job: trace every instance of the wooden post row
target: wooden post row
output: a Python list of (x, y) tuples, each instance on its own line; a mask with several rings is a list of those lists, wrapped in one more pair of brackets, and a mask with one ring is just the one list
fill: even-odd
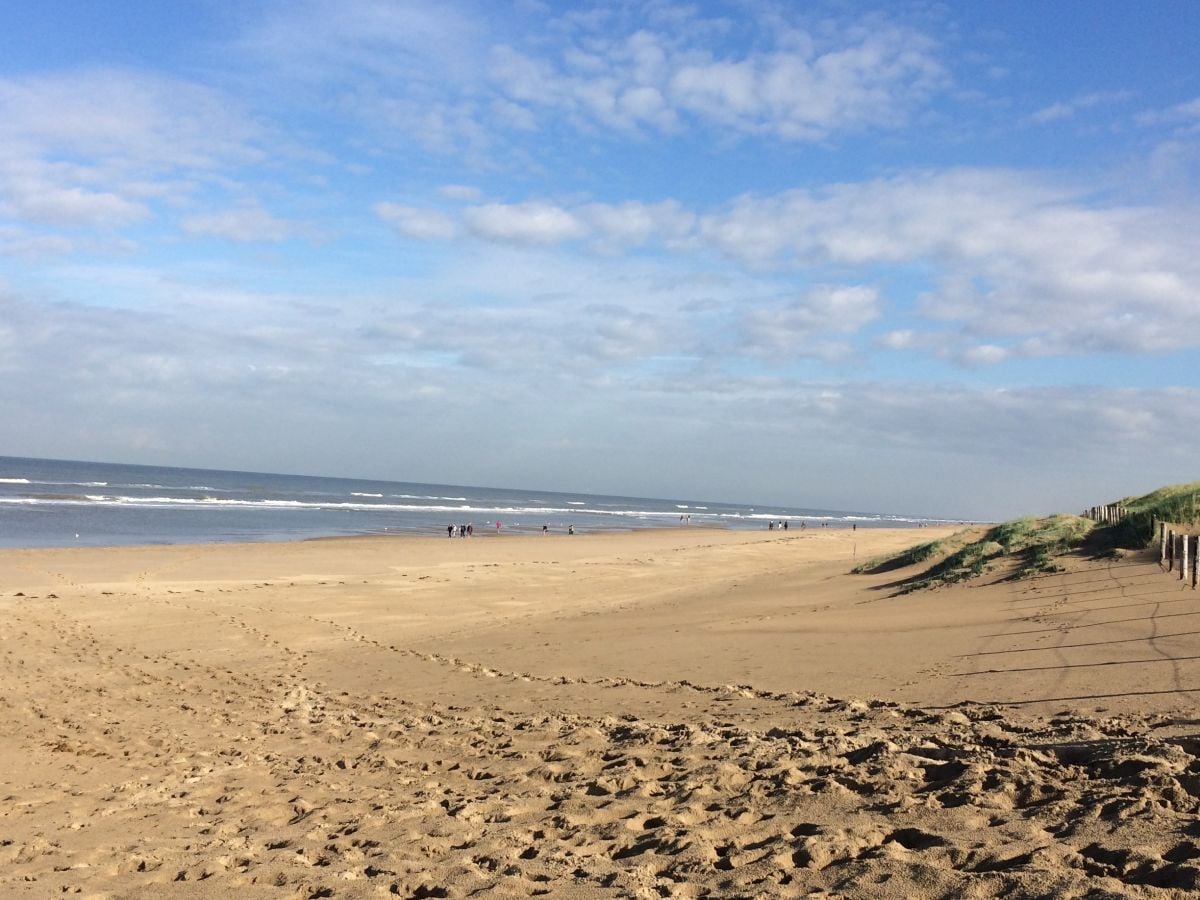
[(1179, 578), (1182, 582), (1187, 578), (1188, 574), (1189, 549), (1190, 535), (1180, 535), (1180, 555)]

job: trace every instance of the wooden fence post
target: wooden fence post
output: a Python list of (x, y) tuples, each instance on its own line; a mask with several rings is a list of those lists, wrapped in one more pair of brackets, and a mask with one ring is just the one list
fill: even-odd
[(1193, 538), (1194, 543), (1193, 547), (1192, 582), (1192, 588), (1195, 590), (1200, 579), (1200, 536)]
[(1176, 535), (1173, 529), (1168, 531), (1167, 554), (1167, 572), (1174, 571)]
[(1188, 554), (1190, 539), (1189, 535), (1181, 535), (1179, 579), (1182, 581), (1186, 580), (1188, 573), (1189, 554)]
[(1160, 565), (1165, 564), (1167, 557), (1167, 540), (1166, 523), (1159, 523), (1160, 543)]

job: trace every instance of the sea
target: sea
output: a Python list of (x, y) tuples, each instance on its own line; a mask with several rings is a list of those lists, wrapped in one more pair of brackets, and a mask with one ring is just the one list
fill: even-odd
[(470, 525), (475, 536), (501, 534), (575, 533), (669, 527), (764, 529), (786, 520), (791, 527), (917, 527), (942, 520), (908, 516), (789, 507), (389, 481), (11, 457), (0, 457), (0, 546), (13, 548), (286, 541), (356, 535), (446, 535), (448, 526)]

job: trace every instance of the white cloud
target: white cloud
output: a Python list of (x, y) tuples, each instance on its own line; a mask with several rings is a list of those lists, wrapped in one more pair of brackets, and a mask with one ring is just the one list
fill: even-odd
[(707, 46), (711, 33), (699, 27), (681, 37), (638, 30), (621, 39), (588, 34), (585, 43), (566, 47), (557, 61), (499, 45), (492, 52), (492, 76), (510, 98), (529, 106), (558, 109), (580, 120), (625, 130), (647, 128), (664, 133), (677, 129), (684, 115), (706, 126), (732, 127), (742, 132), (773, 135), (789, 140), (816, 141), (838, 131), (899, 125), (948, 81), (932, 40), (919, 32), (878, 21), (845, 29), (826, 40), (819, 50), (811, 36), (790, 28), (775, 34), (765, 21), (758, 24), (770, 49), (755, 50), (739, 58), (720, 58)]
[[(652, 243), (675, 247), (691, 241), (697, 217), (674, 200), (669, 200), (656, 203), (628, 202), (615, 204), (591, 203), (570, 207), (544, 201), (530, 201), (512, 204), (492, 203), (469, 206), (461, 211), (461, 218), (468, 231), (476, 237), (491, 241), (546, 246), (589, 238), (597, 250), (608, 253)], [(380, 202), (374, 207), (377, 214), (407, 236), (423, 238), (451, 238), (457, 233), (456, 223), (448, 214), (432, 209)], [(451, 188), (440, 191), (443, 195), (469, 199), (479, 195), (472, 189)]]
[(1064, 102), (1057, 102), (1042, 108), (1032, 114), (1031, 119), (1035, 122), (1042, 124), (1069, 118), (1075, 114), (1075, 107), (1071, 104)]
[(101, 228), (116, 228), (149, 218), (150, 211), (145, 204), (113, 192), (70, 183), (79, 173), (79, 167), (47, 164), (36, 161), (0, 161), (0, 212), (17, 219), (38, 224), (64, 226), (91, 226)]
[(1163, 109), (1145, 111), (1137, 116), (1137, 123), (1143, 125), (1158, 125), (1162, 124), (1178, 126), (1182, 133), (1194, 133), (1200, 131), (1200, 97)]
[(912, 329), (897, 329), (885, 333), (876, 340), (879, 345), (891, 350), (906, 350), (924, 348), (928, 335), (916, 332)]
[(266, 14), (244, 33), (238, 46), (281, 69), (291, 79), (315, 83), (344, 80), (365, 71), (374, 79), (412, 80), (423, 85), (440, 80), (468, 81), (479, 66), (479, 43), (486, 34), (486, 22), (447, 2), (368, 0), (344, 0), (334, 9), (319, 0), (301, 0), (270, 5)]
[(570, 329), (571, 336), (568, 340), (573, 347), (572, 364), (577, 367), (582, 357), (591, 365), (602, 365), (610, 361), (641, 360), (659, 353), (666, 347), (679, 344), (680, 332), (671, 318), (633, 310), (617, 304), (601, 304), (585, 308), (579, 325)]
[[(807, 270), (813, 278), (827, 271), (842, 280), (850, 269), (883, 266), (919, 269), (928, 287), (917, 295), (915, 312), (927, 322), (959, 327), (952, 333), (939, 324), (929, 342), (912, 335), (902, 338), (906, 349), (925, 348), (941, 358), (975, 365), (1022, 357), (1105, 352), (1154, 352), (1200, 345), (1200, 311), (1192, 301), (1200, 292), (1200, 262), (1189, 244), (1200, 223), (1193, 212), (1160, 208), (1091, 204), (1080, 191), (1013, 171), (962, 169), (944, 172), (917, 172), (886, 179), (740, 198), (723, 208), (698, 215), (675, 201), (564, 205), (543, 201), (469, 206), (460, 215), (469, 234), (488, 241), (543, 246), (582, 241), (604, 254), (640, 247), (667, 248), (692, 255), (719, 254), (740, 262), (747, 270), (784, 276)], [(783, 333), (804, 329), (814, 314), (808, 304), (788, 310), (768, 306), (749, 325), (760, 336), (770, 318)], [(404, 209), (414, 231), (448, 237), (452, 229), (441, 213)], [(900, 336), (884, 336), (881, 346), (899, 348)], [(872, 316), (878, 314), (883, 298), (871, 299)], [(428, 215), (436, 225), (418, 228)]]
[(453, 238), (456, 233), (455, 223), (450, 217), (439, 211), (414, 207), (388, 202), (376, 203), (373, 208), (377, 216), (389, 224), (404, 236), (420, 240), (443, 240)]
[(938, 285), (922, 297), (920, 309), (928, 318), (960, 324), (978, 336), (1038, 338), (1037, 352), (1067, 354), (1113, 350), (1152, 352), (1200, 344), (1200, 313), (1192, 300), (1200, 290), (1200, 264), (1187, 239), (1200, 225), (1193, 214), (1165, 209), (1090, 205), (1071, 191), (1010, 171), (962, 170), (942, 173), (920, 173), (883, 180), (831, 186), (820, 191), (793, 191), (761, 198), (744, 197), (725, 210), (700, 217), (699, 234), (705, 242), (753, 267), (919, 265), (940, 273)]
[(681, 106), (704, 118), (733, 125), (745, 131), (775, 133), (787, 139), (816, 140), (836, 130), (896, 125), (904, 121), (908, 112), (944, 83), (944, 73), (933, 55), (932, 41), (910, 30), (886, 27), (848, 38), (846, 45), (820, 53), (779, 52), (755, 59), (732, 62), (720, 60), (681, 68), (672, 78), (672, 94)]
[(469, 207), (463, 212), (463, 220), (470, 231), (477, 236), (490, 240), (520, 244), (545, 245), (578, 239), (586, 235), (588, 229), (576, 216), (559, 206), (544, 202), (530, 201), (517, 204), (503, 204), (495, 203)]
[(482, 16), (458, 3), (349, 1), (333, 11), (326, 4), (304, 1), (273, 6), (249, 29), (237, 46), (272, 74), (271, 82), (287, 102), (287, 85), (301, 85), (308, 101), (359, 121), (364, 141), (379, 147), (414, 142), (432, 152), (461, 154), (481, 169), (521, 159), (524, 134), (563, 123), (586, 132), (676, 134), (694, 127), (802, 141), (821, 140), (833, 134), (899, 126), (950, 83), (937, 46), (928, 35), (877, 16), (853, 22), (813, 22), (810, 33), (782, 21), (791, 16), (775, 11), (742, 12), (736, 23), (748, 49), (732, 55), (728, 49), (731, 20), (654, 3), (617, 10), (533, 16), (528, 27), (509, 27), (503, 16)]
[(261, 135), (260, 129), (219, 92), (200, 85), (156, 75), (116, 69), (93, 69), (0, 80), (0, 121), (5, 121), (6, 149), (0, 151), (3, 156), (36, 157), (73, 153), (119, 168), (130, 167), (146, 170), (215, 168), (230, 160), (249, 161), (262, 158), (252, 142)]
[(845, 345), (813, 341), (814, 336), (838, 333), (853, 334), (880, 316), (880, 299), (876, 290), (865, 286), (835, 286), (825, 285), (811, 289), (798, 299), (786, 305), (758, 308), (746, 314), (743, 320), (743, 344), (748, 353), (760, 356), (801, 356), (816, 353), (826, 358), (830, 356), (830, 346), (834, 348), (833, 356), (844, 356), (847, 352)]
[(477, 187), (469, 185), (453, 184), (449, 184), (443, 186), (438, 189), (438, 193), (445, 198), (455, 200), (467, 202), (476, 202), (483, 198), (483, 192)]
[(533, 112), (526, 106), (501, 98), (492, 101), (490, 108), (493, 119), (503, 128), (520, 131), (531, 132), (535, 131), (537, 126), (537, 119)]
[[(44, 258), (68, 255), (75, 249), (75, 243), (69, 239), (56, 235), (46, 235), (0, 224), (0, 254), (31, 260), (39, 260)], [(0, 290), (4, 287), (0, 282)]]
[[(300, 102), (309, 111), (334, 115), (357, 127), (357, 139), (374, 150), (413, 144), (437, 154), (461, 154), (483, 163), (493, 140), (483, 126), (494, 96), (482, 88), (491, 21), (455, 2), (347, 0), (334, 6), (314, 0), (267, 4), (235, 44), (267, 91), (275, 92), (275, 105), (288, 106)], [(495, 115), (510, 114), (510, 126), (520, 118), (517, 110), (498, 109)]]
[(578, 217), (588, 223), (596, 240), (602, 248), (636, 246), (658, 241), (669, 246), (689, 238), (697, 217), (674, 200), (651, 204), (636, 202), (613, 204), (594, 203), (585, 205), (578, 210)]
[(1115, 91), (1111, 92), (1095, 92), (1083, 95), (1067, 101), (1058, 101), (1036, 111), (1029, 117), (1034, 123), (1043, 124), (1073, 118), (1079, 112), (1097, 107), (1112, 105), (1128, 99), (1133, 95), (1127, 91)]
[(967, 348), (959, 357), (966, 365), (992, 365), (1005, 361), (1010, 355), (1009, 349), (992, 344), (981, 344)]
[(117, 69), (88, 69), (0, 80), (0, 119), (4, 124), (4, 140), (0, 144), (0, 212), (17, 221), (63, 227), (90, 227), (109, 231), (153, 218), (156, 203), (176, 202), (195, 192), (201, 182), (226, 178), (230, 168), (262, 161), (262, 153), (256, 145), (262, 131), (227, 97), (210, 88), (162, 76)]
[(277, 217), (257, 205), (249, 205), (216, 213), (194, 215), (183, 218), (181, 228), (190, 235), (220, 237), (231, 241), (279, 243), (308, 231), (303, 226)]

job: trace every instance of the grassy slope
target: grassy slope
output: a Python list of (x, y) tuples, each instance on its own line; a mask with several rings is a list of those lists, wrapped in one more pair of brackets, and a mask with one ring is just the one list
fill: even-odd
[(1018, 578), (1036, 573), (1057, 571), (1056, 558), (1078, 545), (1095, 526), (1090, 520), (1074, 515), (1054, 515), (1045, 518), (1025, 517), (1006, 522), (989, 529), (980, 539), (970, 542), (931, 568), (922, 576), (904, 586), (903, 592), (959, 581), (982, 574), (999, 558), (1015, 558), (1018, 565), (1012, 577)]
[(1194, 526), (1200, 531), (1200, 481), (1164, 487), (1140, 497), (1120, 500), (1118, 504), (1127, 510), (1125, 519), (1113, 527), (1113, 542), (1117, 547), (1142, 547), (1156, 536), (1152, 534), (1152, 522), (1156, 520), (1178, 525)]
[(1009, 521), (993, 527), (977, 538), (978, 530), (961, 531), (944, 540), (918, 545), (896, 556), (870, 561), (852, 571), (859, 573), (879, 573), (919, 563), (945, 552), (952, 551), (922, 574), (906, 581), (899, 588), (900, 593), (956, 582), (982, 574), (1001, 558), (1016, 558), (1018, 565), (1013, 577), (1058, 570), (1054, 559), (1079, 544), (1095, 525), (1089, 519), (1071, 515), (1055, 515), (1046, 518), (1026, 517)]
[(915, 565), (938, 556), (945, 557), (921, 574), (905, 581), (898, 587), (901, 593), (956, 582), (982, 574), (1000, 558), (1015, 558), (1017, 562), (1014, 579), (1041, 572), (1059, 571), (1056, 558), (1080, 546), (1095, 528), (1101, 539), (1093, 547), (1100, 552), (1117, 547), (1131, 548), (1144, 547), (1152, 538), (1152, 524), (1155, 519), (1200, 530), (1200, 482), (1163, 487), (1144, 496), (1117, 501), (1127, 512), (1124, 521), (1102, 529), (1084, 517), (1060, 514), (1043, 518), (1025, 517), (1006, 522), (989, 529), (979, 538), (977, 529), (962, 530), (943, 540), (918, 544), (895, 556), (873, 559), (851, 570), (856, 574), (876, 574)]
[(964, 529), (945, 538), (915, 545), (895, 555), (875, 557), (851, 569), (852, 574), (877, 574), (917, 564), (938, 555), (952, 551), (962, 546), (975, 529)]

